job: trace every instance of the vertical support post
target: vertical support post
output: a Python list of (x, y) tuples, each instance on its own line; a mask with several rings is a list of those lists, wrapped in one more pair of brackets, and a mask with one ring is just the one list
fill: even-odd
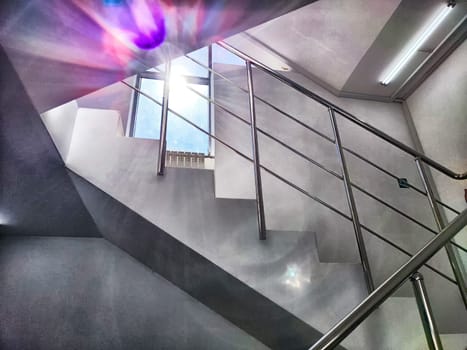
[[(213, 68), (213, 52), (212, 43), (208, 47), (208, 80), (209, 100), (212, 101), (214, 96), (214, 76), (212, 72)], [(213, 134), (214, 129), (214, 121), (215, 105), (212, 103), (208, 103), (209, 107), (209, 134)], [(211, 136), (209, 136), (208, 156), (214, 156), (214, 147), (215, 143)]]
[[(419, 157), (415, 159), (415, 160), (419, 174), (426, 192), (429, 203), (436, 223), (440, 232), (445, 228), (446, 224), (444, 220), (440, 210), (438, 206), (425, 169)], [(451, 244), (449, 242), (444, 246), (455, 278), (465, 307), (467, 308), (467, 297), (466, 282), (459, 262), (459, 258), (456, 252)]]
[(429, 350), (443, 350), (443, 348), (437, 327), (433, 315), (432, 309), (429, 301), (427, 292), (425, 287), (423, 275), (416, 271), (410, 278), (412, 283), (416, 301), (422, 322), (428, 345)]
[(362, 232), (357, 211), (357, 208), (353, 194), (350, 178), (347, 167), (341, 140), (334, 111), (330, 106), (328, 110), (335, 139), (336, 150), (340, 160), (342, 170), (343, 180), (350, 212), (358, 248), (368, 293), (373, 292), (375, 288), (370, 267), (369, 261), (366, 250)]
[(259, 240), (266, 240), (266, 230), (264, 209), (261, 174), (259, 150), (258, 145), (258, 138), (256, 124), (256, 118), (254, 94), (253, 80), (251, 62), (247, 60), (246, 64), (249, 98), (250, 116), (251, 132), (252, 144), (253, 162), (255, 183), (257, 215), (259, 234)]
[(140, 74), (137, 74), (135, 78), (135, 88), (138, 90), (133, 90), (132, 92), (131, 103), (131, 111), (130, 109), (126, 130), (125, 135), (128, 137), (134, 137), (135, 135), (136, 120), (136, 116), (139, 100), (139, 93), (140, 92), (136, 91), (141, 89), (141, 81), (142, 79)]
[(162, 106), (161, 117), (160, 135), (159, 142), (159, 148), (157, 170), (157, 174), (163, 176), (165, 171), (166, 155), (166, 139), (167, 131), (168, 115), (169, 101), (170, 85), (170, 81), (171, 61), (169, 60), (165, 66), (165, 72), (164, 85)]

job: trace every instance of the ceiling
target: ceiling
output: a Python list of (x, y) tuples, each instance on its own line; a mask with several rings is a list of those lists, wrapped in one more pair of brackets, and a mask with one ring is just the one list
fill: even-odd
[[(234, 1), (214, 0), (136, 0), (130, 1), (84, 0), (0, 0), (0, 44), (4, 49), (23, 83), (37, 110), (41, 112), (81, 96), (177, 56), (247, 29), (308, 4), (314, 0), (238, 0)], [(165, 37), (158, 47), (149, 51), (139, 48), (135, 36), (142, 34), (137, 29), (148, 25), (152, 25), (150, 35)], [(142, 39), (146, 40), (149, 32), (145, 31)]]
[(457, 44), (448, 40), (442, 43), (457, 26), (457, 33), (462, 32), (461, 39), (467, 31), (467, 2), (460, 0), (449, 15), (429, 38), (396, 78), (387, 86), (380, 85), (380, 81), (384, 73), (410, 41), (447, 3), (441, 0), (321, 0), (227, 39), (228, 43), (276, 69), (293, 70), (311, 79), (339, 96), (389, 101), (401, 97), (401, 90), (410, 76), (424, 61), (432, 58), (437, 48), (449, 51), (447, 46)]

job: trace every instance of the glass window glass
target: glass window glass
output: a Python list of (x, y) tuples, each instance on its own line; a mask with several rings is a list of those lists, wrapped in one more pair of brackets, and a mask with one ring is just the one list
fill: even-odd
[[(167, 132), (167, 149), (173, 151), (181, 151), (208, 154), (209, 150), (209, 136), (200, 131), (189, 124), (185, 121), (178, 117), (169, 113), (169, 118)], [(181, 86), (172, 89), (170, 94), (169, 103), (171, 109), (189, 120), (204, 130), (209, 131), (209, 102), (193, 92)], [(209, 96), (209, 86), (198, 84), (186, 84), (191, 88), (197, 91), (205, 96)]]
[[(171, 70), (177, 74), (182, 75), (190, 76), (201, 77), (207, 78), (209, 73), (207, 69), (184, 56), (182, 56), (173, 60), (172, 59)], [(205, 66), (209, 66), (209, 57), (208, 46), (187, 54), (192, 58)]]
[[(193, 92), (188, 87), (209, 98), (209, 89), (208, 70), (183, 56), (172, 61), (170, 85), (169, 108), (208, 132), (210, 131), (210, 108), (209, 101)], [(209, 136), (205, 134), (169, 111), (167, 131), (167, 150), (172, 151), (209, 154)], [(139, 95), (134, 120), (134, 137), (159, 139), (160, 133), (161, 106), (143, 95)], [(161, 103), (163, 99), (164, 81), (156, 75), (154, 78), (141, 78), (141, 90)], [(209, 53), (208, 46), (190, 53), (191, 57), (205, 65), (209, 65)], [(166, 68), (162, 65), (157, 67), (161, 72)], [(155, 68), (148, 71), (157, 72)]]
[[(155, 139), (159, 139), (160, 133), (160, 128), (161, 106), (152, 101), (145, 96), (140, 94), (138, 100), (135, 118), (134, 137)], [(164, 82), (162, 80), (150, 79), (141, 79), (141, 85), (140, 89), (145, 93), (153, 97), (157, 101), (162, 102)]]

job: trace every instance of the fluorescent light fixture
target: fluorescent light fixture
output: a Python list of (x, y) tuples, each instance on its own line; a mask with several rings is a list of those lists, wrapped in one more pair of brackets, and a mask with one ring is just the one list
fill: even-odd
[(453, 7), (452, 5), (448, 5), (441, 10), (430, 22), (419, 36), (414, 40), (412, 45), (409, 46), (400, 59), (389, 72), (381, 81), (381, 84), (388, 85), (407, 63), (412, 57), (415, 53), (426, 40), (436, 29), (439, 25), (446, 17), (449, 14)]

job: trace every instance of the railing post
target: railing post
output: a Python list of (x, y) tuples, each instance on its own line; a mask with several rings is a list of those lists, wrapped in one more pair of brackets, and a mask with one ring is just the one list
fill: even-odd
[(421, 267), (460, 231), (467, 225), (467, 209), (466, 209), (448, 224), (444, 230), (443, 230), (413, 256), (386, 280), (379, 285), (370, 295), (340, 321), (308, 350), (330, 350), (335, 349), (338, 344), (356, 328), (377, 308), (388, 298)]
[(416, 301), (422, 322), (428, 345), (429, 350), (443, 350), (443, 348), (437, 327), (435, 321), (424, 282), (423, 274), (416, 272), (410, 277), (412, 283)]
[(266, 230), (264, 209), (261, 174), (259, 150), (258, 145), (258, 138), (256, 124), (256, 120), (255, 105), (252, 70), (250, 61), (246, 60), (246, 66), (248, 86), (249, 98), (250, 116), (251, 132), (252, 144), (253, 162), (255, 182), (256, 201), (258, 226), (259, 232), (259, 240), (266, 240)]
[(344, 185), (355, 234), (365, 280), (368, 292), (369, 293), (373, 292), (375, 288), (371, 272), (369, 261), (367, 254), (359, 220), (356, 203), (354, 198), (350, 180), (343, 149), (334, 111), (331, 107), (328, 109), (335, 140), (336, 149), (340, 160), (342, 171)]
[(168, 114), (169, 102), (170, 84), (170, 80), (171, 62), (170, 60), (166, 63), (165, 70), (165, 74), (164, 85), (162, 106), (161, 115), (160, 135), (159, 142), (159, 148), (157, 170), (157, 175), (164, 175), (165, 170), (166, 156), (166, 140), (167, 132)]
[[(424, 166), (419, 158), (415, 158), (415, 160), (419, 174), (426, 192), (429, 203), (439, 231), (443, 230), (446, 225), (440, 210), (438, 206), (426, 172)], [(452, 245), (449, 242), (445, 247), (448, 258), (462, 298), (465, 307), (467, 308), (467, 299), (466, 282), (460, 265), (458, 256), (455, 251)]]

